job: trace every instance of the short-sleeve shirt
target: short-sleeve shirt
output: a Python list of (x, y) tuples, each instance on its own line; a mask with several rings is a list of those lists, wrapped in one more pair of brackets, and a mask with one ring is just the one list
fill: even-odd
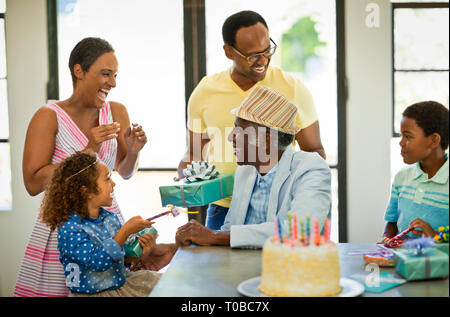
[(419, 162), (404, 168), (397, 173), (394, 179), (391, 191), (391, 196), (385, 214), (385, 221), (397, 223), (399, 233), (407, 229), (411, 221), (417, 218), (429, 223), (432, 228), (437, 232), (439, 227), (449, 225), (449, 161), (447, 155), (447, 160), (435, 175), (430, 180), (427, 174), (423, 172)]
[(114, 213), (102, 208), (101, 207), (98, 218), (82, 218), (79, 214), (74, 212), (70, 213), (69, 219), (61, 223), (58, 227), (58, 241), (59, 259), (63, 266), (66, 278), (66, 285), (72, 292), (90, 294), (106, 290), (112, 290), (124, 285), (126, 278), (126, 273), (124, 263), (124, 250), (113, 238), (121, 227), (119, 219)]
[[(254, 87), (244, 91), (232, 80), (229, 69), (225, 71), (204, 77), (191, 94), (188, 104), (188, 129), (195, 133), (207, 133), (210, 139), (209, 150), (207, 160), (213, 164), (220, 173), (234, 173), (237, 166), (231, 142), (226, 139), (234, 127), (235, 116), (229, 112), (240, 104)], [(266, 86), (279, 92), (292, 102), (298, 106), (297, 124), (302, 128), (306, 128), (318, 120), (312, 97), (309, 91), (300, 80), (276, 67), (269, 67), (264, 79), (256, 84)], [(214, 203), (225, 207), (229, 207), (231, 199), (230, 197)]]

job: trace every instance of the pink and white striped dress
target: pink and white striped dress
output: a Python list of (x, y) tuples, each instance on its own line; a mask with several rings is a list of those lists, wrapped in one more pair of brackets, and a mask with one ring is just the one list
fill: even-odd
[[(37, 219), (28, 242), (17, 279), (14, 292), (14, 296), (21, 297), (54, 297), (69, 296), (69, 291), (66, 286), (63, 267), (59, 261), (59, 252), (57, 248), (57, 231), (50, 231), (49, 227), (42, 223), (38, 214)], [(56, 137), (55, 147), (52, 158), (52, 165), (60, 162), (77, 151), (82, 151), (88, 145), (88, 139), (63, 109), (53, 102), (46, 105), (57, 113), (58, 130)], [(101, 161), (111, 170), (114, 168), (117, 150), (117, 139), (112, 139), (102, 143), (98, 155)], [(112, 123), (113, 119), (109, 103), (106, 102), (103, 107), (99, 110), (99, 125)], [(105, 208), (117, 214), (122, 224), (124, 220), (116, 201), (114, 197), (112, 207)]]

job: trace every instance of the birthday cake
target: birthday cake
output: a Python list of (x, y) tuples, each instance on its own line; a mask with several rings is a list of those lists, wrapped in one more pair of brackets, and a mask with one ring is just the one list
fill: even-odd
[(263, 247), (262, 262), (262, 279), (259, 290), (266, 295), (280, 297), (311, 297), (334, 296), (339, 294), (342, 288), (339, 284), (340, 276), (340, 269), (337, 246), (332, 242), (322, 237), (310, 243), (306, 243), (300, 239), (283, 238), (283, 244), (278, 237), (268, 238)]

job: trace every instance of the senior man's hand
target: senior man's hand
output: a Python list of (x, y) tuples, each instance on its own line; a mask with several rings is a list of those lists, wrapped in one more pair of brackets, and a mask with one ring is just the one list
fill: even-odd
[(132, 258), (132, 264), (130, 268), (131, 271), (145, 270), (149, 270), (158, 271), (164, 267), (170, 262), (178, 248), (177, 244), (157, 244), (150, 253), (146, 254), (143, 253), (140, 258)]
[(214, 230), (207, 228), (196, 221), (191, 219), (191, 221), (177, 229), (176, 240), (177, 244), (181, 245), (185, 245), (196, 244), (201, 246), (218, 245), (230, 245), (230, 232), (226, 231)]
[(212, 240), (214, 236), (214, 231), (210, 229), (205, 227), (195, 220), (191, 220), (191, 221), (184, 225), (178, 228), (176, 235), (176, 240), (178, 244), (182, 245), (186, 245), (195, 244), (205, 246), (213, 244)]

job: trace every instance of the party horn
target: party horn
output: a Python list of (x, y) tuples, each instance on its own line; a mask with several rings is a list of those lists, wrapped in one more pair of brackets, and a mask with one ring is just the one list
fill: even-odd
[[(172, 213), (174, 217), (175, 217), (179, 215), (179, 208), (175, 207), (172, 205), (168, 205), (168, 206), (170, 209), (169, 210), (158, 214), (154, 216), (147, 219), (145, 220), (150, 221), (152, 221), (153, 220), (169, 214)], [(182, 209), (182, 211), (187, 213), (188, 214), (195, 214), (199, 212), (200, 211), (183, 211)]]
[(167, 215), (171, 213), (171, 210), (165, 212), (163, 212), (147, 219), (145, 220), (150, 221), (151, 221), (160, 217)]
[(385, 246), (392, 248), (396, 248), (400, 246), (404, 241), (399, 239), (403, 238), (402, 237), (408, 233), (413, 230), (413, 228), (409, 228), (407, 229), (390, 239), (384, 239), (383, 241)]

